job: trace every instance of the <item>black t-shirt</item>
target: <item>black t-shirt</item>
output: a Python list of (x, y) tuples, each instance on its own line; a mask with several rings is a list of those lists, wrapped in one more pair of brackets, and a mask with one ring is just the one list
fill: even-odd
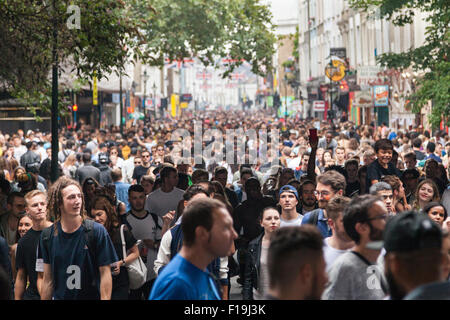
[(263, 230), (260, 224), (259, 219), (261, 212), (267, 207), (274, 207), (277, 203), (270, 197), (265, 196), (259, 200), (246, 200), (239, 205), (234, 211), (234, 228), (239, 235), (241, 227), (243, 228), (243, 237), (248, 242), (260, 235)]
[(375, 160), (368, 166), (366, 180), (366, 193), (369, 193), (370, 185), (371, 187), (371, 182), (372, 180), (376, 180), (381, 181), (382, 176), (393, 175), (397, 175), (395, 176), (401, 177), (401, 173), (399, 169), (395, 168), (395, 166), (390, 162), (388, 163), (388, 167), (387, 169), (383, 167), (379, 164), (378, 160)]
[[(113, 281), (113, 290), (116, 288), (129, 285), (129, 281), (128, 274), (126, 267), (122, 266), (118, 275), (112, 275)], [(122, 243), (120, 233), (120, 228), (114, 228), (112, 234), (110, 235), (112, 242), (117, 254), (119, 260), (122, 260), (124, 258), (123, 255)], [(137, 241), (133, 236), (131, 232), (125, 226), (124, 231), (124, 236), (126, 247), (126, 252), (135, 245)]]
[(133, 173), (132, 179), (136, 179), (138, 185), (140, 182), (140, 180), (142, 176), (146, 175), (148, 170), (151, 167), (145, 167), (141, 165), (136, 167), (135, 166)]
[(347, 183), (345, 191), (345, 196), (350, 197), (356, 192), (358, 192), (360, 189), (360, 184), (358, 180), (354, 181), (356, 182), (351, 183)]
[(40, 236), (42, 231), (38, 231), (31, 229), (19, 240), (17, 247), (16, 258), (16, 270), (23, 268), (29, 280), (29, 284), (24, 293), (23, 299), (39, 300), (40, 296), (37, 287), (37, 280), (36, 263), (37, 251), (39, 243)]

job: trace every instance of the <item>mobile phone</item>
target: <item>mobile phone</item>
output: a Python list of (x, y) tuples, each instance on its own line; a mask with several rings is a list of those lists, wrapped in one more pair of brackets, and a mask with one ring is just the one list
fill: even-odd
[(316, 142), (318, 138), (317, 133), (317, 129), (315, 128), (310, 128), (309, 131), (309, 136), (310, 142)]

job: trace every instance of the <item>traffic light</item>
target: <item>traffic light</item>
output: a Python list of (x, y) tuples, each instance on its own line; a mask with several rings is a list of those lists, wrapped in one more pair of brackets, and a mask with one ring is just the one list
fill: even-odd
[(77, 104), (75, 104), (72, 106), (72, 110), (75, 112), (77, 112), (78, 108)]

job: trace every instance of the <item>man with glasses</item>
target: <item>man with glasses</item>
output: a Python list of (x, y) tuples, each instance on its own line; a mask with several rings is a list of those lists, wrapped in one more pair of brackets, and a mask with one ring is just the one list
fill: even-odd
[(371, 186), (369, 190), (369, 194), (377, 196), (380, 197), (383, 201), (388, 211), (389, 215), (395, 215), (396, 213), (394, 203), (394, 199), (392, 187), (386, 182), (378, 182)]
[(324, 238), (332, 236), (332, 231), (328, 224), (328, 217), (326, 211), (326, 207), (331, 198), (337, 195), (343, 195), (346, 185), (345, 177), (336, 171), (330, 170), (317, 177), (317, 182), (316, 189), (314, 194), (318, 201), (319, 208), (308, 213), (303, 217), (302, 224), (309, 224), (316, 225)]
[(383, 240), (383, 232), (386, 224), (386, 220), (388, 213), (384, 202), (374, 195), (363, 195), (353, 198), (344, 211), (343, 220), (344, 229), (350, 238), (355, 242), (355, 246), (348, 252), (341, 255), (331, 266), (329, 270), (329, 284), (323, 295), (323, 299), (328, 300), (381, 300), (387, 295), (387, 287), (386, 282), (380, 268), (377, 266), (376, 262), (381, 250), (379, 247), (378, 242)]
[(147, 172), (150, 167), (150, 153), (148, 150), (144, 150), (141, 154), (141, 158), (142, 162), (141, 164), (136, 166), (136, 163), (133, 173), (133, 177), (132, 175), (133, 180), (132, 184), (139, 184), (140, 182), (141, 177), (147, 174)]

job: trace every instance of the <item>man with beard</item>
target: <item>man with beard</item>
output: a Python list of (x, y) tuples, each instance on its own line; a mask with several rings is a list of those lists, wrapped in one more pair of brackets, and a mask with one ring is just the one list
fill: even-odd
[(326, 264), (326, 270), (328, 271), (335, 260), (340, 256), (345, 253), (355, 245), (353, 240), (349, 237), (344, 228), (343, 223), (343, 214), (344, 210), (350, 203), (351, 199), (343, 196), (336, 196), (330, 200), (326, 208), (328, 216), (328, 223), (332, 231), (332, 236), (324, 239), (324, 256)]
[[(427, 216), (414, 211), (409, 211), (398, 215), (391, 219), (387, 224), (384, 239), (384, 247), (386, 251), (385, 260), (385, 272), (390, 290), (390, 296), (392, 300), (450, 300), (450, 282), (446, 281), (442, 281), (444, 266), (447, 261), (448, 257), (442, 249), (442, 232), (438, 225)], [(377, 244), (381, 247), (383, 243)]]
[(371, 195), (363, 195), (354, 198), (344, 211), (343, 220), (344, 227), (346, 232), (355, 243), (355, 247), (350, 251), (343, 254), (335, 260), (329, 271), (330, 284), (325, 291), (323, 295), (323, 299), (328, 300), (381, 300), (386, 296), (387, 292), (385, 281), (382, 274), (376, 264), (377, 259), (380, 253), (380, 248), (373, 249), (368, 245), (375, 241), (381, 241), (387, 217), (387, 210), (385, 204), (378, 197)]
[(268, 253), (267, 259), (269, 278), (269, 289), (265, 299), (270, 300), (320, 300), (323, 291), (328, 280), (325, 270), (325, 263), (323, 255), (323, 241), (320, 233), (315, 227), (308, 225), (303, 226), (279, 228), (272, 237)]
[(326, 207), (330, 199), (337, 195), (343, 195), (346, 185), (345, 177), (336, 171), (330, 170), (317, 177), (317, 183), (315, 193), (318, 203), (319, 208), (308, 213), (303, 217), (302, 224), (311, 224), (317, 226), (319, 230), (324, 238), (331, 236), (332, 234), (331, 230), (328, 224), (328, 217), (326, 211)]
[(314, 210), (317, 209), (317, 200), (314, 194), (315, 190), (316, 187), (314, 182), (310, 180), (304, 180), (301, 184), (298, 191), (299, 192), (300, 202), (300, 209), (298, 210), (300, 214), (305, 215), (306, 213)]
[(383, 201), (388, 211), (389, 215), (395, 215), (394, 199), (392, 187), (386, 182), (378, 182), (371, 186), (369, 190), (369, 194), (377, 196), (380, 197)]

